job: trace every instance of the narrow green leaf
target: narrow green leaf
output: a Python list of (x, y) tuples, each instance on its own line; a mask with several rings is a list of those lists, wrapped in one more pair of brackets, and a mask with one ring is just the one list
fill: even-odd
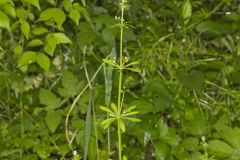
[(111, 107), (115, 113), (118, 113), (118, 110), (116, 104), (112, 103), (111, 102)]
[(116, 120), (116, 118), (111, 118), (104, 120), (101, 124), (105, 130), (106, 129), (110, 126), (110, 125), (112, 122)]
[(77, 26), (79, 24), (80, 14), (78, 10), (76, 9), (71, 9), (69, 13), (69, 17), (76, 23)]
[(30, 41), (27, 45), (27, 46), (32, 47), (36, 47), (44, 45), (43, 44), (43, 42), (39, 39), (34, 39)]
[(209, 151), (215, 155), (216, 157), (221, 158), (226, 158), (232, 155), (234, 151), (232, 147), (230, 145), (223, 141), (219, 140), (213, 140), (209, 142), (209, 148), (208, 146)]
[(140, 122), (141, 120), (137, 118), (128, 117), (124, 117), (124, 119), (135, 122)]
[(124, 154), (123, 159), (124, 160), (128, 160), (128, 159)]
[(10, 25), (9, 22), (10, 24), (8, 16), (3, 12), (0, 10), (0, 27), (4, 28), (8, 30), (10, 30)]
[(10, 16), (14, 18), (16, 18), (16, 14), (14, 6), (11, 4), (7, 3), (0, 6), (0, 7), (2, 11), (3, 11)]
[(92, 91), (91, 91), (89, 99), (88, 107), (87, 112), (86, 121), (85, 132), (85, 136), (84, 151), (84, 160), (87, 160), (89, 145), (91, 134), (92, 118), (92, 108), (91, 110), (92, 106), (92, 100), (93, 102), (92, 95), (93, 94)]
[(103, 59), (103, 62), (116, 67), (116, 68), (120, 68), (120, 66), (115, 62), (111, 60), (105, 59)]
[(106, 107), (102, 106), (100, 106), (100, 109), (106, 112), (114, 114), (111, 110)]
[(132, 62), (124, 66), (126, 68), (130, 66), (139, 64), (139, 62), (137, 61), (133, 62)]
[(138, 111), (135, 111), (131, 112), (124, 114), (124, 116), (130, 116), (135, 115), (141, 113)]
[(120, 128), (122, 131), (123, 132), (125, 132), (126, 129), (123, 121), (121, 120), (123, 119), (119, 119), (118, 121)]
[(182, 10), (182, 18), (185, 20), (190, 18), (192, 14), (192, 7), (190, 1), (191, 0), (185, 0)]
[(135, 109), (136, 107), (137, 106), (132, 106), (128, 108), (125, 110), (126, 113), (131, 111)]
[(21, 31), (26, 38), (27, 40), (29, 38), (30, 26), (28, 22), (27, 21), (23, 21), (21, 24)]
[(142, 71), (138, 68), (125, 68), (125, 69), (135, 72), (140, 73)]
[(27, 3), (29, 3), (34, 6), (39, 10), (41, 10), (39, 3), (39, 0), (26, 0)]
[(46, 71), (48, 71), (50, 67), (50, 61), (48, 57), (49, 56), (47, 56), (43, 54), (38, 54), (36, 60), (39, 66)]
[(53, 133), (55, 132), (61, 121), (62, 117), (62, 113), (59, 111), (50, 111), (52, 112), (48, 112), (45, 118), (45, 121), (50, 131)]

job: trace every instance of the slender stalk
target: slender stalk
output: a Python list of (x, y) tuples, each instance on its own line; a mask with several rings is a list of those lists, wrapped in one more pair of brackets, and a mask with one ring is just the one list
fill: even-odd
[[(119, 115), (121, 112), (121, 101), (122, 87), (123, 71), (123, 35), (124, 19), (124, 4), (121, 4), (121, 14), (120, 31), (120, 49), (119, 62), (120, 68), (119, 73), (119, 77), (118, 94), (118, 109)], [(120, 119), (117, 120), (118, 126), (118, 152), (119, 160), (122, 160), (122, 143), (121, 132), (120, 123)], [(124, 1), (121, 2), (124, 3)]]
[[(70, 148), (72, 149), (72, 141), (70, 139), (68, 128), (69, 118), (71, 114), (71, 113), (76, 105), (78, 101), (84, 92), (86, 91), (90, 84), (88, 83), (76, 97), (73, 102), (66, 116), (65, 125), (65, 133), (66, 139), (68, 143)], [(98, 69), (95, 73), (90, 80), (91, 83), (96, 77), (100, 71), (103, 66), (103, 64), (101, 64)]]
[(21, 112), (20, 110), (21, 122), (21, 128), (20, 126), (21, 130), (21, 146), (20, 155), (20, 159), (24, 158), (23, 157), (23, 140), (24, 136), (23, 138), (24, 134), (24, 130), (23, 117), (23, 108), (22, 97), (22, 93), (21, 95), (20, 102), (20, 106)]

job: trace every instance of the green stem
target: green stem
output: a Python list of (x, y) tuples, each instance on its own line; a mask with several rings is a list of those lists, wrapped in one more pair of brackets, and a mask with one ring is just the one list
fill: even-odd
[[(123, 66), (123, 33), (124, 17), (124, 5), (122, 5), (121, 8), (121, 17), (120, 34), (120, 54), (119, 59), (120, 57), (119, 64), (120, 62), (119, 66), (120, 64), (119, 78), (118, 95), (118, 111), (120, 115), (121, 111), (121, 100), (122, 84), (123, 74), (122, 70)], [(122, 160), (122, 141), (121, 134), (120, 123), (120, 119), (118, 119), (118, 149), (119, 160)]]
[(118, 119), (118, 150), (119, 160), (122, 160), (122, 143), (121, 132), (119, 120), (121, 119)]

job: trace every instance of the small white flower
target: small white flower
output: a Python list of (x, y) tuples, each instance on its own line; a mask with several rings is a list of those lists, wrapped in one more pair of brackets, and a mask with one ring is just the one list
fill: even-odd
[(77, 155), (77, 151), (73, 151), (73, 155), (76, 156)]
[(226, 15), (230, 15), (232, 13), (230, 12), (226, 12)]

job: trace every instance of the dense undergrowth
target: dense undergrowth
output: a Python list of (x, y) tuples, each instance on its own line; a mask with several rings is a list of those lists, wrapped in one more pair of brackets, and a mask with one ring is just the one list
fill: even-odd
[(240, 4), (238, 0), (127, 0), (86, 0), (0, 0), (0, 160), (72, 159), (105, 160), (109, 159), (118, 160), (240, 160), (240, 112), (239, 108), (240, 96), (239, 92), (240, 80), (240, 31)]

